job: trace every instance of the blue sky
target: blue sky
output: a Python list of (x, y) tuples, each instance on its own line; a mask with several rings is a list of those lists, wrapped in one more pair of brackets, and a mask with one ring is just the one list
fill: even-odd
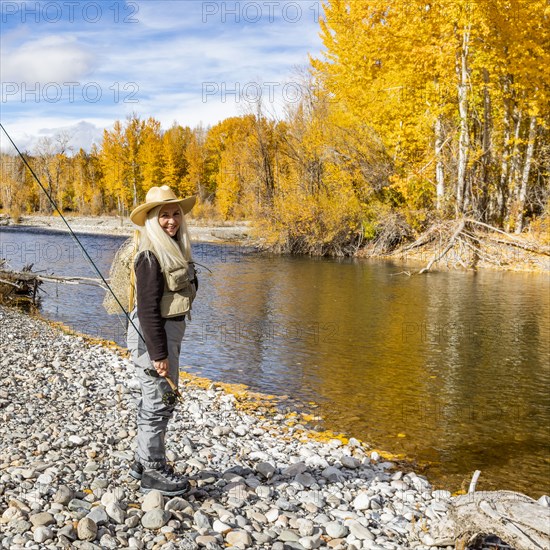
[[(308, 65), (308, 54), (318, 56), (322, 48), (318, 22), (322, 12), (321, 0), (266, 0), (233, 2), (192, 0), (98, 0), (1, 1), (0, 38), (1, 120), (19, 148), (32, 151), (40, 138), (64, 132), (71, 135), (71, 147), (88, 149), (93, 142), (100, 143), (103, 129), (133, 113), (145, 118), (153, 116), (167, 129), (174, 122), (184, 125), (212, 125), (229, 116), (239, 115), (254, 109), (254, 100), (260, 96), (267, 110), (281, 117), (284, 100), (294, 101), (300, 96), (299, 69)], [(7, 150), (5, 135), (1, 135), (0, 145)]]

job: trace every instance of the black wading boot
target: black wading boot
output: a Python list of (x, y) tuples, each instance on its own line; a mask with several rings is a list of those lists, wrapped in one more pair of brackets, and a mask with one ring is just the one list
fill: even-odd
[(168, 496), (175, 496), (180, 495), (188, 491), (189, 487), (189, 483), (186, 478), (175, 473), (171, 466), (166, 465), (159, 469), (143, 469), (141, 476), (141, 488), (142, 492), (148, 492), (152, 490), (158, 490), (162, 494)]
[(135, 479), (137, 480), (141, 480), (143, 474), (144, 468), (144, 466), (140, 463), (136, 461), (134, 461), (134, 463), (130, 466), (129, 475)]

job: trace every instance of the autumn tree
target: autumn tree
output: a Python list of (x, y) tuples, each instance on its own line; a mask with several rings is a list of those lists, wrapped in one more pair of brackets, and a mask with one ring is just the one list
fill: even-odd
[[(514, 209), (524, 213), (533, 166), (542, 166), (537, 161), (538, 141), (547, 134), (548, 106), (548, 71), (540, 71), (549, 61), (548, 6), (544, 1), (494, 0), (473, 3), (469, 0), (443, 1), (436, 4), (415, 0), (405, 3), (377, 0), (366, 2), (331, 0), (325, 4), (325, 20), (320, 23), (325, 48), (324, 59), (312, 59), (313, 69), (328, 94), (355, 119), (369, 125), (393, 160), (393, 171), (388, 180), (410, 208), (437, 208), (444, 215), (446, 203), (451, 203), (456, 214), (466, 213), (499, 223), (506, 217), (512, 225), (520, 226), (520, 214), (514, 215)], [(548, 176), (538, 172), (546, 182)]]

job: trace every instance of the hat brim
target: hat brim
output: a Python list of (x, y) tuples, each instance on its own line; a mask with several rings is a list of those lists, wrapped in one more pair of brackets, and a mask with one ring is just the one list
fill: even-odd
[(159, 205), (174, 204), (179, 203), (185, 216), (195, 205), (197, 197), (194, 195), (183, 199), (175, 199), (160, 201), (154, 201), (142, 204), (133, 210), (130, 215), (130, 219), (135, 225), (144, 226), (149, 211)]

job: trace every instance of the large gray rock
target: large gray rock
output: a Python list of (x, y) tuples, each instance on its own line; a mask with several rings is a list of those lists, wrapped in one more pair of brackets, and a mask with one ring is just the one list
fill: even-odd
[(141, 519), (141, 523), (145, 529), (156, 530), (164, 526), (169, 520), (171, 516), (170, 512), (168, 511), (157, 509), (153, 509), (153, 510), (146, 512)]
[(79, 539), (85, 541), (92, 541), (97, 537), (98, 528), (94, 521), (87, 517), (83, 517), (78, 523), (77, 530), (77, 534)]

